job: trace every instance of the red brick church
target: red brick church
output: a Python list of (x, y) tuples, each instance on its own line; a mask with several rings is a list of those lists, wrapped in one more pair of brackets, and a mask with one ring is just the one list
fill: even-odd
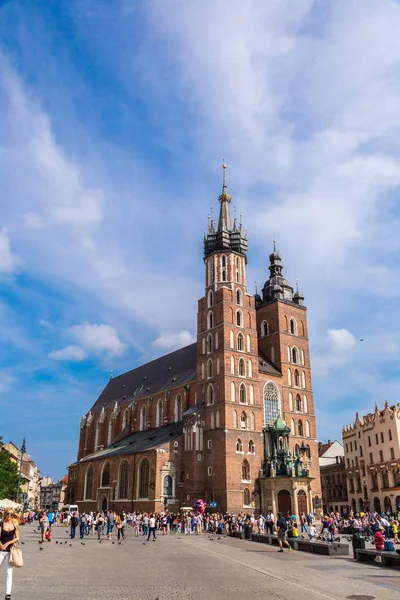
[[(87, 510), (105, 509), (158, 511), (165, 507), (172, 511), (194, 504), (198, 498), (215, 503), (220, 511), (250, 511), (260, 509), (259, 477), (265, 457), (263, 427), (274, 424), (281, 415), (290, 429), (290, 450), (293, 456), (301, 456), (311, 478), (312, 495), (308, 494), (300, 508), (308, 511), (320, 506), (321, 494), (306, 312), (303, 294), (293, 289), (282, 273), (282, 259), (275, 247), (269, 258), (269, 273), (261, 294), (248, 294), (246, 285), (247, 239), (240, 221), (231, 221), (230, 200), (226, 185), (225, 165), (218, 223), (211, 219), (204, 241), (205, 295), (198, 301), (197, 342), (111, 379), (87, 414), (82, 417), (77, 461), (69, 466), (68, 500)], [(292, 491), (280, 490), (284, 492), (277, 508), (287, 508)]]

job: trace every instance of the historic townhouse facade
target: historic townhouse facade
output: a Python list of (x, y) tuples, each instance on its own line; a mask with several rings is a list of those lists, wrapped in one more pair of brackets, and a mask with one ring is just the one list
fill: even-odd
[[(312, 480), (312, 493), (316, 506), (322, 506), (306, 312), (303, 294), (294, 290), (283, 276), (281, 256), (275, 249), (270, 256), (269, 276), (260, 295), (248, 294), (246, 283), (247, 241), (241, 222), (231, 220), (229, 205), (231, 201), (226, 184), (225, 166), (218, 224), (211, 219), (204, 241), (205, 293), (198, 303), (197, 342), (110, 380), (89, 412), (82, 417), (77, 462), (69, 466), (68, 499), (83, 508), (93, 510), (111, 507), (127, 510), (159, 510), (164, 507), (174, 510), (192, 505), (199, 498), (216, 503), (219, 510), (251, 510), (259, 507), (259, 476), (264, 460), (263, 428), (283, 416), (291, 431), (290, 442), (292, 455), (301, 456)], [(307, 511), (314, 508), (309, 494)]]
[(354, 425), (343, 427), (343, 443), (349, 502), (354, 512), (358, 512), (368, 510), (396, 512), (400, 510), (400, 403), (390, 407), (387, 401), (384, 408), (381, 412), (376, 404), (375, 411), (361, 418), (357, 412)]

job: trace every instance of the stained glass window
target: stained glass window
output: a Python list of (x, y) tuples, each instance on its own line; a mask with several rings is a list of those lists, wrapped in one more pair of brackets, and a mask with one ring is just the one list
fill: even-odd
[(279, 415), (279, 408), (278, 389), (271, 381), (264, 386), (264, 420), (266, 424), (273, 425)]

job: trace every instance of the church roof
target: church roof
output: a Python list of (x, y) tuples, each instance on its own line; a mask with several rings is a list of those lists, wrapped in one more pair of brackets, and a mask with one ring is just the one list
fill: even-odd
[[(99, 413), (104, 405), (105, 409), (115, 406), (115, 401), (119, 404), (148, 397), (173, 387), (183, 385), (196, 380), (197, 343), (185, 347), (163, 356), (109, 380), (106, 386), (91, 409), (94, 414)], [(281, 373), (261, 351), (259, 351), (259, 372), (281, 376)]]
[(106, 386), (91, 409), (93, 413), (100, 412), (104, 404), (105, 409), (114, 406), (116, 401), (120, 403), (135, 400), (152, 395), (167, 389), (188, 383), (196, 379), (196, 342), (190, 345), (163, 356), (109, 380)]
[(80, 462), (88, 462), (93, 460), (102, 459), (123, 455), (128, 455), (146, 451), (156, 448), (167, 443), (175, 440), (183, 434), (183, 423), (179, 422), (170, 424), (144, 431), (135, 432), (128, 436), (117, 442), (113, 442), (110, 446), (82, 458)]

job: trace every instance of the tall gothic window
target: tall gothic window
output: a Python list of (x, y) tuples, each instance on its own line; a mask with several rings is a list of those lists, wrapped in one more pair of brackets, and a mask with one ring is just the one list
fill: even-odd
[(118, 495), (119, 499), (124, 499), (128, 497), (128, 465), (127, 461), (123, 461), (121, 464), (120, 468), (119, 479), (119, 488)]
[(301, 420), (298, 423), (298, 435), (302, 437), (303, 437), (304, 433), (303, 424)]
[(247, 403), (246, 402), (246, 388), (244, 384), (242, 383), (240, 387), (239, 394), (239, 402), (243, 404)]
[(250, 468), (249, 464), (247, 460), (244, 460), (242, 464), (242, 480), (246, 481), (250, 481)]
[(85, 499), (90, 500), (92, 499), (93, 485), (93, 468), (91, 464), (87, 469), (86, 476), (85, 495)]
[(156, 426), (159, 427), (162, 425), (163, 417), (163, 407), (162, 400), (159, 400), (157, 404), (156, 422)]
[(279, 415), (279, 397), (278, 390), (275, 384), (271, 382), (265, 383), (263, 396), (264, 404), (264, 420), (265, 424), (273, 425), (278, 417)]
[(103, 487), (109, 487), (110, 483), (110, 467), (109, 462), (106, 462), (103, 468), (102, 474), (101, 485)]
[(245, 375), (245, 363), (243, 359), (239, 359), (238, 370), (238, 375), (244, 377)]
[(238, 335), (238, 351), (243, 351), (244, 349), (244, 340), (243, 335), (244, 334), (240, 333)]
[(242, 441), (241, 439), (237, 439), (236, 446), (236, 452), (242, 452), (243, 450), (243, 446)]
[(242, 412), (240, 422), (241, 420), (240, 425), (241, 429), (247, 430), (247, 416), (245, 412)]
[(208, 378), (212, 378), (213, 376), (213, 364), (211, 359), (209, 359), (207, 365), (207, 376)]
[(269, 327), (268, 322), (264, 320), (261, 324), (261, 336), (263, 337), (269, 334)]
[(140, 414), (140, 430), (143, 431), (146, 427), (146, 408), (143, 404)]
[(290, 321), (290, 333), (294, 335), (297, 335), (297, 324), (294, 318), (291, 318)]
[(144, 458), (141, 463), (139, 469), (139, 498), (148, 498), (149, 478), (149, 462), (147, 458)]
[(246, 488), (243, 492), (243, 505), (246, 506), (250, 506), (250, 493), (249, 489)]
[(236, 314), (236, 325), (241, 327), (242, 326), (243, 326), (242, 320), (243, 321), (242, 313), (239, 309)]
[(221, 260), (221, 277), (222, 281), (226, 281), (227, 280), (226, 271), (226, 256), (224, 255), (222, 255)]
[(302, 403), (301, 398), (299, 394), (297, 394), (296, 397), (296, 411), (298, 412), (302, 412)]
[(213, 350), (213, 346), (212, 341), (213, 343), (212, 335), (210, 334), (208, 334), (207, 339), (207, 353), (211, 353)]
[(180, 395), (178, 394), (175, 399), (175, 412), (174, 410), (175, 422), (176, 422), (180, 421), (182, 418), (182, 399)]

